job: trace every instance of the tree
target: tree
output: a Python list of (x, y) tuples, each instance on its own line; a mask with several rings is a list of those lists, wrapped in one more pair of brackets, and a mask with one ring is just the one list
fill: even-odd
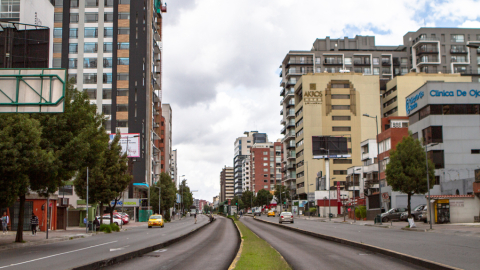
[(24, 114), (12, 114), (0, 116), (0, 185), (2, 188), (0, 192), (0, 207), (11, 206), (19, 198), (20, 203), (17, 229), (16, 242), (23, 242), (23, 237), (24, 207), (27, 194), (31, 188), (31, 177), (32, 171), (48, 170), (49, 166), (53, 161), (53, 152), (45, 150), (41, 148), (41, 138), (42, 128), (39, 122)]
[(187, 181), (185, 178), (181, 183), (179, 187), (180, 194), (182, 202), (182, 213), (185, 213), (184, 209), (188, 209), (189, 210), (191, 205), (193, 205), (193, 195), (190, 191), (190, 189), (188, 185), (187, 186)]
[(158, 209), (159, 191), (160, 190), (156, 187), (160, 187), (161, 191), (160, 201), (161, 213), (166, 219), (170, 221), (170, 214), (169, 209), (174, 206), (176, 199), (176, 195), (177, 191), (175, 185), (170, 176), (166, 173), (162, 172), (160, 175), (160, 181), (157, 181), (150, 189), (150, 206), (154, 209)]
[(245, 206), (242, 199), (237, 196), (233, 196), (235, 197), (231, 200), (231, 206), (237, 206), (237, 211), (244, 208)]
[(270, 200), (272, 197), (269, 191), (265, 190), (266, 189), (262, 189), (258, 191), (257, 194), (256, 199), (257, 197), (256, 205), (258, 206), (267, 205), (270, 197)]
[[(396, 147), (396, 150), (390, 150), (390, 161), (386, 169), (386, 178), (388, 185), (392, 186), (392, 190), (408, 194), (408, 217), (411, 218), (411, 196), (414, 194), (424, 194), (428, 191), (427, 187), (426, 166), (426, 156), (419, 140), (415, 140), (410, 136), (406, 136), (402, 140)], [(428, 163), (429, 170), (430, 184), (432, 187), (435, 181), (434, 164), (429, 158)]]
[(244, 206), (248, 208), (252, 208), (254, 205), (255, 200), (255, 196), (253, 192), (248, 190), (247, 190), (242, 193), (242, 200), (244, 204)]
[[(287, 199), (290, 200), (290, 191), (286, 186), (282, 185), (276, 185), (275, 189), (274, 194), (278, 201), (278, 202), (280, 205), (287, 201)], [(281, 197), (280, 195), (281, 192)], [(281, 198), (281, 202), (280, 200)]]

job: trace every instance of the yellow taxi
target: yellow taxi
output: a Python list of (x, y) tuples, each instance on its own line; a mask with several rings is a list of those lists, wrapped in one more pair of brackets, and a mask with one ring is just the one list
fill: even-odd
[(157, 227), (164, 227), (164, 221), (162, 216), (157, 214), (150, 216), (148, 222), (148, 228)]
[(275, 212), (273, 211), (269, 211), (267, 215), (267, 217), (272, 217), (270, 216), (275, 217)]

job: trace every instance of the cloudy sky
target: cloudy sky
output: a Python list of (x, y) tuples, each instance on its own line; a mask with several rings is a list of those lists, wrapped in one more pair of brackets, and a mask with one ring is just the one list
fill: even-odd
[(212, 201), (212, 197), (219, 194), (219, 175), (223, 166), (233, 166), (234, 141), (246, 131), (256, 130), (267, 133), (271, 142), (281, 137), (280, 108), (279, 65), (289, 50), (310, 50), (315, 39), (327, 36), (334, 38), (353, 37), (357, 35), (375, 35), (377, 45), (402, 45), (403, 35), (409, 31), (416, 31), (420, 27), (471, 27), (480, 28), (479, 16), (480, 2), (472, 0), (441, 0), (437, 1), (415, 0), (362, 0), (314, 1), (298, 0), (173, 0), (167, 1), (168, 13), (164, 14), (163, 51), (163, 103), (170, 103), (173, 111), (173, 148), (178, 150), (178, 175), (184, 175), (193, 190), (198, 190), (194, 197)]

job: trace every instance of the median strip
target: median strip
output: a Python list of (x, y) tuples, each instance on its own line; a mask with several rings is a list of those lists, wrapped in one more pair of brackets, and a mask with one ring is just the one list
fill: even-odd
[(109, 258), (90, 263), (77, 267), (71, 269), (75, 270), (79, 270), (96, 269), (120, 263), (134, 258), (139, 257), (148, 253), (153, 252), (156, 250), (164, 248), (180, 241), (199, 231), (204, 228), (208, 225), (212, 223), (213, 221), (205, 224), (193, 230), (186, 234), (180, 236), (174, 239), (169, 240), (165, 242), (150, 246), (134, 251), (129, 252)]
[(289, 230), (297, 232), (318, 238), (351, 246), (363, 249), (377, 253), (385, 255), (411, 263), (429, 269), (459, 270), (461, 268), (458, 268), (424, 259), (394, 251), (362, 243), (328, 235), (313, 232), (304, 230), (297, 228), (275, 223), (257, 218), (253, 217), (257, 221), (262, 222)]
[(259, 237), (249, 229), (240, 221), (233, 220), (241, 237), (241, 245), (236, 257), (232, 263), (229, 269), (243, 270), (258, 269), (281, 269), (290, 270), (292, 269), (278, 251), (276, 250), (267, 242)]

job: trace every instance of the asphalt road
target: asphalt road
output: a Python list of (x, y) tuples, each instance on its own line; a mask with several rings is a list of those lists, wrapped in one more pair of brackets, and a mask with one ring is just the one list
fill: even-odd
[[(305, 230), (364, 243), (402, 253), (448, 265), (464, 269), (479, 269), (480, 260), (478, 256), (480, 253), (480, 238), (476, 237), (459, 235), (449, 235), (431, 232), (421, 232), (365, 226), (336, 223), (323, 222), (299, 219), (295, 219), (295, 224), (283, 224)], [(274, 222), (278, 222), (278, 217), (274, 218), (269, 218), (263, 215), (259, 218)]]
[(43, 245), (28, 247), (19, 249), (5, 250), (0, 252), (0, 269), (46, 269), (50, 270), (59, 269), (67, 269), (83, 265), (146, 247), (161, 243), (180, 236), (187, 233), (200, 226), (208, 222), (207, 216), (199, 215), (195, 225), (192, 217), (170, 223), (166, 223), (164, 228), (158, 228), (136, 227), (120, 233), (103, 234), (85, 238)]
[[(411, 264), (387, 256), (340, 244), (320, 239), (284, 229), (257, 221), (249, 217), (244, 217), (239, 219), (251, 230), (260, 237), (265, 240), (282, 255), (289, 264), (295, 269), (378, 269), (423, 269)], [(277, 217), (274, 221), (278, 221)]]
[(239, 244), (239, 239), (236, 228), (232, 221), (223, 217), (217, 216), (217, 220), (212, 224), (203, 229), (198, 233), (168, 247), (150, 253), (138, 258), (116, 265), (110, 267), (107, 269), (124, 269), (128, 270), (135, 269), (186, 269), (193, 270), (216, 269), (223, 270), (228, 269), (236, 254)]

